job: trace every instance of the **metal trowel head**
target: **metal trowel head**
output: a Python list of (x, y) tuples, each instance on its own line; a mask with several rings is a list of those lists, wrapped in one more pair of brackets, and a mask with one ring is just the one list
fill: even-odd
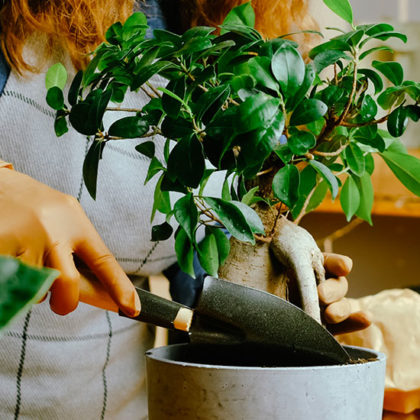
[(346, 351), (325, 328), (299, 308), (287, 301), (271, 294), (259, 290), (224, 281), (210, 276), (205, 279), (202, 291), (195, 309), (193, 321), (189, 331), (191, 342), (198, 343), (227, 344), (231, 345), (240, 344), (245, 344), (271, 352), (277, 349), (283, 354), (293, 355), (296, 359), (309, 358), (315, 362), (328, 363), (346, 363), (352, 360)]

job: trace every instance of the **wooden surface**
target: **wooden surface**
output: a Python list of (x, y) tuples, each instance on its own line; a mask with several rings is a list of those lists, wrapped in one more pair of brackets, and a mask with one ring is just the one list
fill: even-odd
[[(372, 177), (372, 182), (375, 193), (375, 197), (373, 209), (373, 214), (379, 215), (413, 217), (420, 217), (420, 197), (418, 197), (405, 188), (388, 167), (380, 156), (375, 155), (375, 170)], [(342, 213), (340, 202), (338, 197), (334, 202), (329, 197), (315, 210), (318, 212)], [(420, 149), (411, 149), (408, 153), (420, 158)]]

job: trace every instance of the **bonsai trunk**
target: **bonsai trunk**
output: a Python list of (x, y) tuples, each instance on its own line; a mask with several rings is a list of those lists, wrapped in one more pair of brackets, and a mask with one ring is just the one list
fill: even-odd
[(231, 251), (226, 261), (219, 271), (220, 278), (240, 284), (266, 291), (288, 300), (302, 307), (308, 314), (321, 323), (320, 311), (316, 284), (326, 279), (323, 264), (323, 256), (312, 237), (307, 231), (284, 218), (275, 207), (270, 207), (265, 204), (257, 203), (256, 211), (259, 215), (264, 225), (266, 233), (264, 240), (259, 240), (253, 245), (231, 238)]

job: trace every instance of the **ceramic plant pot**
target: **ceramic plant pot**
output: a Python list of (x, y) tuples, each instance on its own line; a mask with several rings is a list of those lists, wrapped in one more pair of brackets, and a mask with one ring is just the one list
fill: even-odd
[(354, 359), (366, 359), (363, 363), (345, 365), (309, 366), (297, 366), (294, 361), (283, 363), (283, 367), (278, 367), (278, 358), (264, 351), (248, 350), (239, 346), (225, 347), (179, 344), (154, 349), (146, 352), (148, 381), (149, 420), (177, 419), (190, 420), (196, 419), (245, 420), (265, 419), (304, 420), (380, 420), (382, 416), (385, 374), (385, 355), (371, 350), (355, 347), (346, 347)]

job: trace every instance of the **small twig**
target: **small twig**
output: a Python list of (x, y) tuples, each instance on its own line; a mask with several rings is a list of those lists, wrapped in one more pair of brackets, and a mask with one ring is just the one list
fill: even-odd
[(314, 187), (308, 195), (304, 203), (301, 211), (294, 221), (295, 224), (298, 225), (303, 217), (306, 213), (306, 210), (313, 195), (317, 187), (319, 182), (317, 181)]
[(383, 117), (377, 120), (375, 120), (363, 123), (351, 123), (344, 121), (343, 121), (341, 125), (345, 127), (353, 127), (357, 128), (358, 127), (362, 127), (371, 125), (378, 124), (385, 122), (389, 117), (390, 114), (388, 114)]
[(149, 82), (146, 82), (146, 85), (154, 92), (157, 97), (161, 97), (161, 95), (159, 91)]
[(255, 239), (256, 239), (261, 242), (266, 243), (271, 243), (272, 239), (272, 236), (268, 236), (268, 237), (257, 234), (254, 234)]
[(347, 143), (343, 145), (340, 148), (333, 152), (326, 152), (316, 151), (316, 150), (312, 152), (315, 156), (316, 155), (324, 157), (332, 157), (337, 156), (346, 148), (348, 144)]
[[(319, 246), (322, 246), (325, 252), (332, 252), (332, 243), (337, 240), (341, 238), (349, 233), (362, 223), (365, 222), (359, 218), (354, 218), (350, 223), (343, 227), (324, 237), (319, 239), (316, 241)], [(325, 249), (329, 247), (329, 250)]]
[(107, 110), (105, 111), (113, 111), (130, 112), (142, 112), (142, 109), (128, 108), (123, 108), (109, 107), (105, 109)]
[(256, 176), (258, 177), (264, 175), (273, 171), (274, 169), (274, 167), (271, 167), (267, 169), (257, 173)]
[(149, 98), (154, 99), (157, 97), (153, 95), (148, 91), (143, 87), (145, 86), (140, 86), (140, 88)]

